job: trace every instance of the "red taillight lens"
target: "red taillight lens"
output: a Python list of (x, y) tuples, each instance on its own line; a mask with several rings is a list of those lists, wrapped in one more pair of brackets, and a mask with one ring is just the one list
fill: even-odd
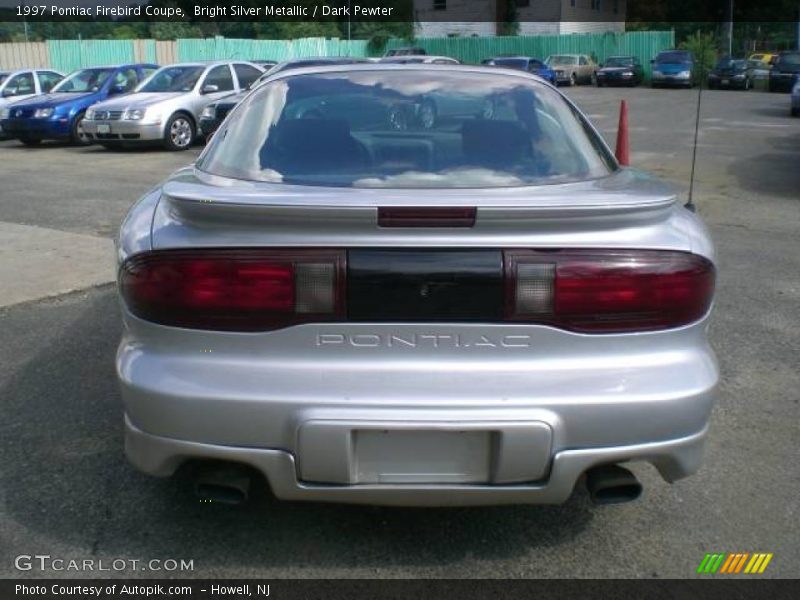
[(708, 311), (713, 298), (715, 271), (711, 261), (690, 253), (670, 251), (582, 250), (512, 250), (504, 252), (507, 297), (506, 320), (542, 323), (581, 332), (621, 332), (654, 330), (682, 326), (701, 318)]
[(206, 329), (247, 331), (262, 330), (303, 322), (340, 319), (344, 313), (344, 275), (345, 255), (344, 251), (304, 250), (207, 249), (157, 251), (134, 256), (122, 265), (120, 275), (121, 293), (132, 313), (144, 319), (167, 325)]

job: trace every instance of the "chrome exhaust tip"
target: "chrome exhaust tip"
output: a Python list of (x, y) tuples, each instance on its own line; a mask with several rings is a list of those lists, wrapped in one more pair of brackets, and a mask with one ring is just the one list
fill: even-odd
[(619, 504), (636, 500), (641, 495), (642, 485), (632, 472), (618, 465), (604, 465), (590, 469), (587, 473), (586, 485), (592, 502), (598, 505)]
[(201, 502), (208, 502), (232, 505), (238, 505), (246, 503), (249, 498), (252, 476), (245, 467), (237, 465), (223, 465), (207, 468), (197, 477), (195, 483), (195, 493)]

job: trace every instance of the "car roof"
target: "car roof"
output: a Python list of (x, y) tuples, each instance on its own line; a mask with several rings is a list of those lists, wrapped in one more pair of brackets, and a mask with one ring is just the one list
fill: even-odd
[(86, 66), (73, 70), (78, 71), (92, 69), (117, 69), (131, 67), (159, 67), (159, 65), (151, 63), (123, 63), (121, 64), (116, 64), (94, 65)]
[(417, 62), (430, 61), (444, 59), (454, 61), (458, 61), (458, 59), (444, 55), (402, 55), (400, 56), (389, 56), (380, 58), (379, 61), (387, 64), (400, 63), (403, 61), (412, 61)]
[[(363, 63), (340, 65), (318, 65), (289, 69), (274, 73), (274, 78), (279, 79), (307, 75), (343, 72), (358, 72), (381, 71), (387, 72), (400, 71), (425, 71), (439, 74), (443, 71), (450, 70), (454, 72), (469, 73), (481, 73), (495, 77), (518, 77), (544, 84), (550, 87), (554, 87), (544, 79), (525, 71), (508, 69), (498, 69), (492, 66), (480, 65), (452, 64), (436, 65), (421, 63), (400, 64), (396, 63), (381, 63), (367, 62)], [(270, 81), (272, 77), (264, 79), (264, 83)]]
[(5, 75), (9, 75), (22, 72), (34, 71), (38, 72), (41, 71), (45, 71), (58, 72), (57, 70), (52, 68), (36, 67), (17, 67), (19, 68), (0, 69), (0, 74)]
[(191, 61), (172, 63), (164, 65), (160, 68), (169, 67), (185, 67), (189, 66), (204, 67), (209, 67), (237, 63), (245, 63), (252, 64), (251, 61), (242, 59), (226, 59), (222, 60), (207, 60)]

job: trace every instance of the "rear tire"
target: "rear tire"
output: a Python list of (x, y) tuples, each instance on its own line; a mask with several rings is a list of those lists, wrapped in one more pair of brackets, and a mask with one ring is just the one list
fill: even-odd
[(792, 117), (800, 117), (800, 108), (792, 108), (790, 112)]
[(43, 139), (37, 138), (28, 137), (19, 138), (19, 141), (26, 146), (33, 147), (40, 145)]
[(192, 145), (196, 136), (196, 129), (194, 124), (190, 117), (182, 113), (177, 113), (170, 118), (165, 129), (164, 146), (167, 150), (174, 151), (184, 151), (189, 149)]
[(123, 148), (123, 144), (119, 142), (100, 142), (99, 145), (108, 150), (114, 151), (118, 151)]
[(573, 72), (570, 77), (569, 84), (570, 87), (574, 87), (577, 86), (577, 77), (575, 73)]

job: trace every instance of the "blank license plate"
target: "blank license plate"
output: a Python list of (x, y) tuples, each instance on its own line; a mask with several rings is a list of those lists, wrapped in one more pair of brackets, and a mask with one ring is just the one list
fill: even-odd
[(355, 471), (358, 483), (423, 483), (486, 483), (490, 480), (491, 432), (483, 431), (360, 430), (353, 432)]
[(97, 127), (97, 133), (103, 134), (107, 134), (111, 133), (111, 129), (110, 125), (106, 124), (98, 124)]

